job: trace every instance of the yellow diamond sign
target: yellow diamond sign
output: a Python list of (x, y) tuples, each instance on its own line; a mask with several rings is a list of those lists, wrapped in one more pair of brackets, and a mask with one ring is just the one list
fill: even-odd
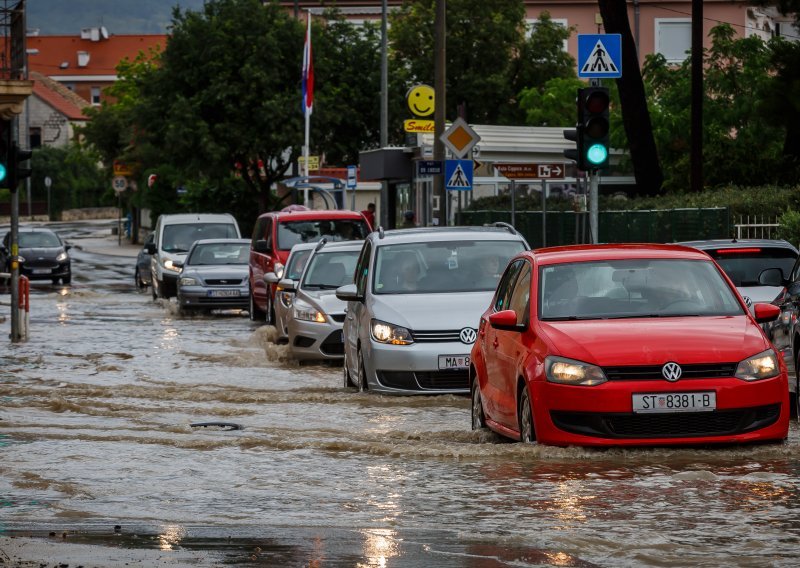
[(480, 140), (480, 136), (459, 116), (451, 125), (439, 138), (451, 152), (458, 158), (463, 158)]

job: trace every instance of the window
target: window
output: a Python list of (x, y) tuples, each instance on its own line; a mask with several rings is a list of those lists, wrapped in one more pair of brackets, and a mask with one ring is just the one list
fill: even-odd
[(531, 282), (531, 268), (529, 263), (525, 262), (518, 278), (515, 284), (508, 307), (516, 313), (517, 319), (516, 321), (517, 325), (527, 325), (529, 320), (529, 306)]
[(91, 87), (91, 103), (94, 105), (100, 105), (101, 101), (101, 87)]
[(368, 280), (369, 269), (369, 265), (371, 257), (371, 250), (372, 246), (370, 242), (366, 242), (363, 248), (356, 268), (355, 281), (358, 294), (362, 296), (366, 294), (366, 288)]
[(677, 63), (683, 62), (687, 56), (687, 52), (691, 47), (691, 19), (661, 19), (657, 18), (655, 21), (655, 52), (663, 55), (668, 62)]
[(31, 127), (29, 130), (29, 148), (37, 148), (41, 147), (42, 139), (42, 133), (40, 127)]
[(518, 274), (524, 263), (521, 259), (515, 262), (508, 268), (503, 276), (497, 289), (494, 306), (494, 311), (497, 312), (508, 309), (510, 294), (513, 289), (514, 282)]

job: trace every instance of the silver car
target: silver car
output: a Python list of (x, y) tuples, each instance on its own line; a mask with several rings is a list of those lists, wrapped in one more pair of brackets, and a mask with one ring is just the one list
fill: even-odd
[(337, 290), (337, 297), (348, 302), (343, 334), (345, 348), (343, 373), (345, 385), (387, 393), (415, 394), (469, 393), (469, 354), (477, 336), (477, 327), (481, 314), (491, 302), (498, 281), (510, 258), (528, 247), (525, 239), (510, 226), (498, 227), (468, 227), (409, 229), (372, 233), (366, 240), (357, 266), (355, 283)]
[(276, 342), (285, 343), (288, 338), (288, 323), (291, 316), (295, 292), (283, 290), (279, 284), (280, 280), (285, 278), (294, 282), (294, 287), (298, 285), (309, 256), (317, 243), (302, 243), (292, 246), (285, 267), (278, 265), (278, 272), (267, 272), (263, 278), (266, 286), (276, 286), (276, 298), (273, 308), (275, 316), (274, 324), (278, 332)]
[(180, 311), (186, 313), (219, 309), (247, 309), (249, 304), (249, 239), (203, 239), (194, 242), (189, 249), (185, 261), (175, 261), (175, 265), (181, 268), (177, 283), (177, 297)]
[[(321, 240), (313, 250), (298, 285), (294, 288), (295, 296), (293, 300), (292, 316), (288, 321), (288, 340), (292, 356), (299, 360), (311, 360), (341, 359), (343, 355), (342, 326), (345, 319), (346, 303), (336, 297), (335, 291), (343, 285), (354, 281), (355, 267), (363, 245), (362, 241), (328, 243)], [(292, 282), (285, 279), (280, 282), (280, 286), (287, 292), (291, 289)]]

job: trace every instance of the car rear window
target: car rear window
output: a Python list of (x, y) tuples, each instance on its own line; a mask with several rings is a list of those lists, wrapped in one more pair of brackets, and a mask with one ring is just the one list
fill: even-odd
[(759, 286), (759, 276), (762, 271), (771, 268), (781, 268), (785, 277), (789, 276), (797, 256), (795, 252), (790, 249), (774, 247), (743, 247), (741, 248), (731, 248), (709, 249), (705, 250), (723, 269), (736, 287)]
[(322, 220), (285, 221), (279, 223), (277, 232), (278, 250), (290, 250), (295, 244), (319, 242), (324, 236), (329, 242), (356, 240), (365, 239), (369, 232), (368, 224), (362, 219), (330, 219)]

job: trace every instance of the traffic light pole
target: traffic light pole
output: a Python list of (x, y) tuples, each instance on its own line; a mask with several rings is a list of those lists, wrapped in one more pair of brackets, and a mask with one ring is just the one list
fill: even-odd
[(589, 191), (589, 211), (590, 215), (589, 219), (590, 223), (591, 243), (594, 244), (598, 244), (599, 228), (599, 174), (596, 170), (589, 173), (590, 184)]
[(10, 252), (11, 256), (11, 279), (10, 283), (11, 289), (11, 326), (10, 339), (13, 344), (22, 341), (21, 326), (19, 304), (19, 276), (18, 245), (19, 215), (19, 192), (12, 190), (11, 195), (10, 242), (11, 248)]

